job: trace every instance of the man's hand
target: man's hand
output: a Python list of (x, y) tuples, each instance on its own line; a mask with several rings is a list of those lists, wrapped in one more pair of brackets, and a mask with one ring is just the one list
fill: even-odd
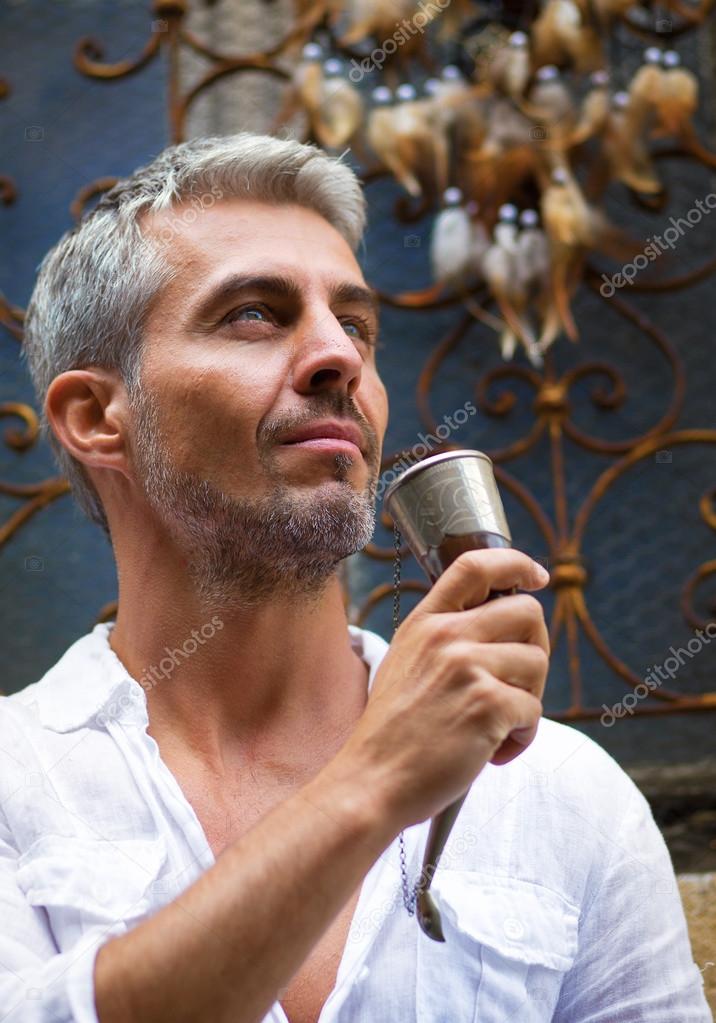
[(491, 590), (541, 589), (550, 578), (545, 570), (524, 553), (511, 549), (489, 549), (466, 552), (458, 557), (400, 626), (376, 675), (365, 711), (351, 736), (334, 760), (351, 757), (370, 779), (377, 776), (404, 828), (434, 815), (464, 792), (487, 762), (504, 765), (522, 752), (535, 736), (542, 710), (541, 701), (549, 664), (549, 639), (540, 602), (525, 592), (485, 601)]

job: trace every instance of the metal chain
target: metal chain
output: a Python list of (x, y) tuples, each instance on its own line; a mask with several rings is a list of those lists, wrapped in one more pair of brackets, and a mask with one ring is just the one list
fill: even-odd
[[(393, 582), (393, 611), (392, 615), (393, 637), (400, 624), (401, 543), (402, 539), (398, 526), (394, 523), (393, 529), (394, 547)], [(402, 888), (404, 905), (409, 915), (414, 915), (418, 887), (416, 883), (411, 894), (407, 871), (407, 861), (403, 830), (399, 835), (399, 848)]]

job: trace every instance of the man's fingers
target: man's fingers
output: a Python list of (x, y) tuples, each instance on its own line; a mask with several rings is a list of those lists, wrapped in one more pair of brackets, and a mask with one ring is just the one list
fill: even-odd
[(549, 659), (544, 650), (539, 646), (517, 642), (487, 644), (479, 649), (479, 665), (504, 684), (528, 691), (541, 700), (544, 691)]
[(543, 588), (549, 580), (549, 573), (525, 553), (511, 548), (494, 548), (469, 551), (462, 554), (450, 565), (415, 609), (416, 616), (426, 613), (461, 611), (483, 604), (491, 591), (508, 590), (514, 587), (525, 590), (533, 590)]
[(538, 729), (538, 724), (528, 729), (516, 730), (507, 737), (492, 757), (489, 762), (496, 766), (501, 766), (510, 762), (523, 752), (529, 746), (536, 736)]
[(501, 718), (504, 724), (509, 730), (508, 735), (513, 736), (523, 748), (531, 742), (536, 732), (543, 709), (539, 696), (522, 688), (504, 684), (498, 677), (492, 676), (498, 684), (499, 699), (502, 709)]
[(543, 649), (546, 655), (551, 654), (548, 630), (544, 618), (544, 613), (541, 605), (537, 599), (528, 594), (513, 594), (494, 599), (481, 606), (455, 616), (454, 622), (456, 633), (463, 637), (468, 636), (472, 639), (482, 643), (518, 643), (535, 644)]
[(511, 726), (507, 735), (490, 759), (490, 763), (498, 766), (508, 763), (519, 755), (529, 746), (536, 736), (543, 709), (539, 696), (519, 687), (502, 684), (500, 697), (505, 706), (506, 713), (503, 719), (509, 721)]

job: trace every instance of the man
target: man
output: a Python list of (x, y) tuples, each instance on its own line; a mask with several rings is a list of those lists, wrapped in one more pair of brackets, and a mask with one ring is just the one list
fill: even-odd
[[(100, 1023), (407, 1021), (705, 1023), (709, 1020), (668, 853), (643, 798), (611, 758), (578, 732), (539, 718), (550, 649), (540, 603), (527, 592), (546, 585), (547, 574), (520, 551), (473, 551), (457, 560), (401, 626), (392, 643), (347, 625), (337, 569), (371, 537), (387, 401), (375, 360), (376, 302), (353, 255), (364, 227), (364, 196), (351, 170), (307, 145), (244, 134), (175, 146), (118, 186), (45, 258), (28, 312), (26, 354), (60, 460), (82, 505), (111, 537), (119, 575), (118, 617), (77, 641), (45, 677), (2, 704), (0, 1004), (6, 1020)], [(430, 818), (471, 787), (433, 885), (446, 934), (444, 945), (425, 937), (401, 903), (400, 832), (404, 833), (408, 882), (418, 876)], [(484, 605), (490, 588), (523, 591)]]

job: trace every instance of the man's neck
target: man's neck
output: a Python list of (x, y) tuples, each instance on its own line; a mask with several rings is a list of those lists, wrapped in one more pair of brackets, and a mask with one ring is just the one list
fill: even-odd
[(111, 634), (111, 647), (130, 673), (146, 690), (151, 734), (211, 766), (219, 775), (249, 758), (258, 771), (277, 775), (287, 768), (308, 774), (331, 758), (344, 743), (366, 704), (368, 669), (352, 649), (339, 579), (332, 577), (317, 602), (279, 597), (253, 609), (206, 611), (187, 586), (160, 586), (155, 575), (148, 587), (120, 573), (120, 595), (117, 622)]

